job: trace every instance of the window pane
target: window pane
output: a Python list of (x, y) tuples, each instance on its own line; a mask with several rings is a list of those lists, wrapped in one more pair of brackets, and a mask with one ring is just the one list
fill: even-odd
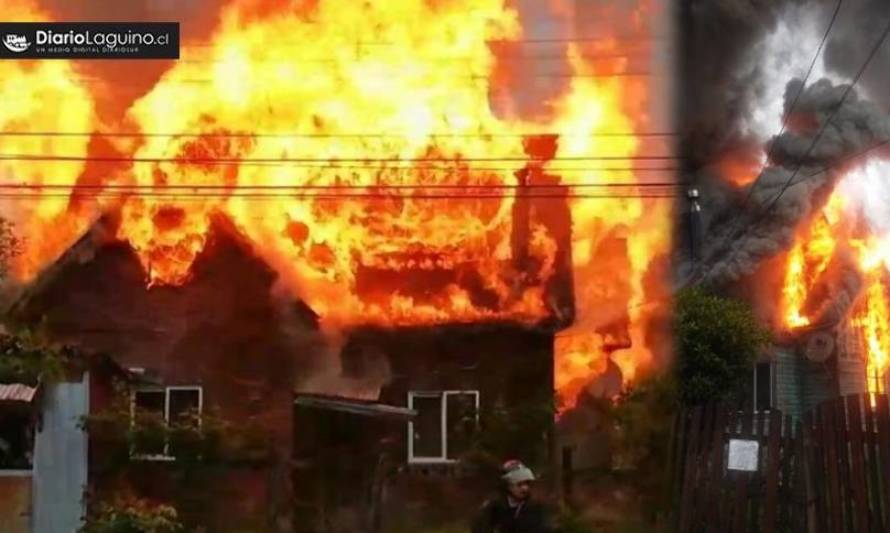
[(133, 450), (135, 454), (152, 455), (163, 455), (165, 446), (165, 422), (164, 418), (165, 402), (165, 390), (136, 390), (134, 396), (135, 418), (133, 432)]
[(768, 363), (761, 363), (756, 365), (755, 373), (756, 371), (755, 381), (756, 385), (755, 396), (757, 410), (767, 410), (771, 408), (771, 365)]
[(448, 459), (458, 459), (469, 450), (476, 431), (477, 423), (476, 394), (447, 394), (447, 445)]
[(168, 454), (175, 457), (181, 457), (183, 453), (188, 454), (200, 453), (199, 435), (197, 431), (200, 413), (199, 408), (200, 393), (198, 389), (168, 389), (169, 399), (169, 423), (171, 428)]
[(163, 416), (165, 408), (165, 392), (162, 390), (137, 390), (134, 394), (135, 396), (134, 401), (136, 410), (148, 413), (156, 413)]
[(442, 407), (442, 397), (413, 397), (413, 407), (418, 413), (413, 422), (414, 456), (420, 458), (442, 458), (442, 429), (441, 425)]
[(199, 390), (195, 389), (183, 390), (174, 389), (169, 391), (170, 396), (169, 417), (170, 423), (175, 423), (185, 416), (193, 416), (199, 414), (199, 401), (200, 395)]
[(31, 418), (28, 412), (16, 412), (10, 409), (5, 412), (0, 412), (0, 469), (27, 469), (31, 468), (33, 444)]

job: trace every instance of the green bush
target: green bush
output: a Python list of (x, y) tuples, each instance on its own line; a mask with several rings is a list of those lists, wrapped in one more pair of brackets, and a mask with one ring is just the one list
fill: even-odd
[(35, 337), (28, 333), (17, 335), (0, 334), (0, 383), (22, 383), (34, 386), (41, 380), (46, 381), (53, 381), (61, 378), (65, 373), (64, 359), (70, 350), (65, 348), (58, 349), (41, 345)]
[(750, 373), (754, 360), (770, 341), (769, 331), (758, 323), (749, 305), (736, 300), (711, 295), (698, 288), (682, 291), (676, 302), (676, 342), (678, 353), (676, 365), (676, 376), (681, 401), (686, 405), (694, 405), (722, 399), (737, 392), (739, 386)]
[(87, 517), (84, 525), (80, 528), (79, 533), (184, 533), (186, 530), (179, 520), (177, 512), (173, 507), (161, 504), (154, 504), (144, 500), (132, 498), (114, 500), (113, 502), (99, 502)]

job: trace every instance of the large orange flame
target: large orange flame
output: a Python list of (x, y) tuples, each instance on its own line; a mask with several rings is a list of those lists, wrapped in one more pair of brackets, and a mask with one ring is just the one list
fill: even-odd
[[(860, 330), (863, 341), (862, 349), (866, 360), (868, 391), (872, 393), (884, 392), (884, 382), (890, 362), (890, 308), (885, 280), (890, 259), (890, 238), (868, 231), (861, 236), (862, 227), (853, 223), (858, 211), (853, 209), (854, 199), (848, 198), (843, 188), (839, 187), (833, 193), (823, 213), (799, 234), (788, 256), (782, 300), (784, 325), (790, 329), (811, 325), (811, 317), (806, 316), (806, 305), (811, 292), (823, 277), (838, 249), (842, 246), (852, 251), (860, 274), (866, 282), (867, 287), (857, 301), (849, 325)], [(844, 179), (856, 179), (858, 174), (854, 171)]]
[(886, 392), (884, 382), (887, 370), (890, 365), (890, 304), (888, 304), (888, 292), (882, 277), (877, 273), (873, 272), (866, 291), (863, 309), (854, 317), (852, 324), (860, 328), (863, 334), (867, 356), (866, 367), (868, 388), (868, 392), (875, 394)]
[[(89, 92), (76, 75), (71, 61), (55, 60), (51, 61), (0, 61), (0, 131), (57, 131), (64, 130), (89, 131), (95, 126), (95, 113)], [(5, 183), (29, 184), (38, 192), (41, 185), (52, 191), (39, 196), (39, 202), (19, 203), (4, 211), (4, 216), (11, 218), (18, 224), (18, 229), (27, 239), (27, 253), (21, 256), (13, 266), (16, 275), (21, 278), (31, 277), (83, 231), (88, 221), (66, 216), (68, 197), (84, 165), (76, 163), (49, 161), (18, 161), (2, 157), (0, 161), (0, 179)], [(87, 156), (89, 137), (0, 136), (0, 154), (30, 154), (61, 153), (79, 157)], [(49, 16), (29, 1), (5, 3), (0, 9), (3, 20), (29, 22), (49, 20)]]
[[(119, 235), (137, 252), (150, 285), (187, 283), (195, 257), (203, 250), (213, 214), (224, 213), (255, 243), (259, 253), (279, 272), (281, 281), (331, 324), (426, 324), (504, 319), (534, 323), (554, 313), (547, 286), (561, 266), (556, 262), (560, 243), (534, 207), (528, 215), (527, 260), (518, 265), (513, 247), (515, 197), (521, 195), (517, 173), (530, 163), (523, 138), (543, 131), (558, 136), (558, 153), (542, 170), (560, 177), (573, 199), (547, 199), (570, 204), (572, 239), (577, 326), (556, 343), (556, 385), (567, 399), (603, 369), (607, 355), (619, 365), (627, 381), (652, 358), (646, 342), (651, 288), (645, 278), (654, 258), (668, 252), (669, 202), (635, 198), (618, 199), (582, 198), (590, 185), (636, 180), (632, 170), (602, 169), (602, 161), (635, 156), (641, 147), (632, 133), (640, 123), (626, 111), (647, 98), (645, 82), (625, 77), (602, 77), (576, 46), (567, 46), (566, 62), (571, 73), (560, 97), (540, 105), (550, 118), (534, 121), (496, 115), (491, 100), (499, 64), (491, 43), (522, 38), (517, 12), (500, 0), (345, 2), (332, 0), (263, 2), (235, 0), (225, 8), (211, 42), (184, 46), (184, 56), (127, 113), (121, 123), (145, 135), (116, 147), (133, 160), (131, 166), (108, 173), (99, 205), (116, 186), (131, 193), (114, 199), (122, 214)], [(21, 107), (22, 119), (16, 123), (0, 114), (0, 124), (11, 129), (91, 131), (91, 107), (70, 106), (71, 94), (90, 100), (65, 62), (46, 61), (29, 68), (5, 61), (0, 95), (24, 86), (29, 98), (51, 108)], [(72, 185), (83, 168), (65, 162), (49, 169), (32, 163), (10, 171), (20, 180), (46, 183), (50, 176)], [(5, 152), (85, 156), (86, 142), (73, 137), (38, 146), (1, 146)], [(25, 228), (29, 235), (44, 237), (62, 210), (72, 211), (65, 199), (42, 199), (39, 213)], [(616, 239), (622, 242), (621, 272), (602, 273), (603, 250)], [(50, 257), (31, 247), (22, 259), (21, 275), (25, 280)], [(78, 212), (81, 229), (90, 217)], [(58, 255), (64, 246), (49, 247)]]
[(792, 328), (810, 325), (810, 319), (805, 314), (806, 299), (808, 294), (828, 267), (837, 246), (835, 232), (838, 231), (837, 225), (844, 208), (844, 200), (841, 194), (833, 194), (823, 212), (806, 231), (801, 234), (789, 253), (788, 262), (783, 290), (783, 314), (786, 326)]

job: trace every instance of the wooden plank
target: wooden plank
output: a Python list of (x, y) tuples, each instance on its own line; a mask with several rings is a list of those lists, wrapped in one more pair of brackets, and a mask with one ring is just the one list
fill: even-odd
[(835, 533), (842, 533), (843, 529), (840, 497), (840, 478), (835, 433), (835, 413), (832, 403), (826, 402), (819, 406), (819, 421), (821, 425), (821, 441), (824, 447), (826, 460), (826, 473), (828, 484), (828, 497), (826, 501), (826, 508), (829, 526), (828, 531)]
[(782, 417), (780, 413), (774, 410), (769, 414), (769, 421), (766, 451), (765, 490), (763, 501), (763, 518), (760, 529), (765, 533), (773, 533), (776, 528), (776, 522), (779, 503), (778, 491), (779, 487), (779, 470), (781, 455), (781, 445)]
[(728, 410), (726, 404), (719, 404), (716, 408), (710, 453), (710, 460), (711, 470), (709, 474), (707, 484), (704, 488), (708, 497), (706, 502), (704, 531), (719, 531), (718, 527), (722, 500), (724, 477), (724, 448)]
[(672, 427), (672, 433), (669, 470), (669, 477), (667, 487), (666, 501), (670, 501), (672, 511), (670, 516), (671, 530), (677, 531), (679, 524), (679, 511), (681, 498), (682, 484), (683, 461), (682, 460), (684, 448), (684, 437), (686, 433), (686, 414), (684, 410), (679, 410), (675, 415)]
[(805, 433), (803, 427), (799, 427), (794, 444), (795, 467), (794, 476), (794, 482), (793, 511), (794, 518), (791, 531), (803, 533), (807, 530), (807, 523), (813, 523), (809, 520), (808, 513), (808, 495), (810, 494), (808, 478), (807, 443), (805, 436), (811, 433), (808, 429)]
[(787, 531), (791, 526), (794, 516), (794, 488), (796, 471), (795, 466), (795, 445), (793, 420), (790, 415), (785, 415), (783, 422), (781, 441), (780, 478), (779, 495), (780, 501), (778, 521), (780, 530)]
[[(814, 532), (828, 532), (828, 522), (825, 504), (825, 493), (827, 486), (825, 471), (825, 456), (819, 439), (821, 435), (821, 425), (817, 428), (818, 417), (811, 411), (806, 414), (801, 425), (801, 439), (803, 443), (803, 455), (800, 459), (800, 468), (804, 473), (798, 489), (806, 495), (802, 498), (806, 501), (806, 521)], [(813, 505), (811, 509), (810, 499)]]
[(697, 467), (696, 455), (697, 451), (697, 446), (701, 429), (700, 425), (702, 413), (701, 407), (694, 407), (691, 412), (690, 417), (690, 422), (687, 434), (687, 439), (685, 459), (685, 468), (684, 479), (681, 491), (680, 524), (679, 531), (682, 532), (690, 531), (690, 524), (692, 509), (692, 504), (694, 500), (695, 487), (692, 483)]
[(750, 507), (749, 512), (751, 525), (755, 531), (760, 531), (761, 527), (761, 517), (763, 505), (764, 490), (764, 476), (767, 454), (767, 442), (765, 437), (767, 416), (765, 412), (759, 411), (755, 413), (755, 423), (754, 438), (759, 442), (759, 449), (757, 471), (749, 476), (747, 492)]
[[(748, 518), (748, 491), (751, 473), (745, 472), (734, 472), (735, 484), (732, 507), (732, 524), (731, 533), (741, 533), (746, 530), (746, 522)], [(741, 427), (740, 438), (752, 438), (753, 420), (754, 416), (752, 410), (746, 409), (741, 415), (742, 426)]]
[(861, 396), (857, 395), (850, 395), (846, 399), (848, 430), (850, 449), (850, 459), (852, 490), (852, 494), (854, 501), (854, 509), (852, 515), (853, 530), (865, 532), (870, 530), (868, 498), (865, 471), (863, 441), (863, 422), (860, 404)]
[(853, 502), (854, 498), (852, 489), (851, 468), (849, 454), (849, 446), (848, 423), (844, 397), (837, 397), (832, 402), (832, 406), (835, 412), (835, 435), (837, 455), (839, 462), (840, 488), (840, 497), (843, 525), (847, 531), (859, 531), (853, 527)]
[(886, 522), (890, 524), (890, 404), (888, 404), (888, 396), (883, 395), (876, 397), (877, 406), (878, 434), (878, 443), (880, 450), (879, 454), (883, 474), (882, 478), (883, 500), (885, 516), (887, 517)]
[(691, 531), (699, 531), (705, 510), (704, 505), (708, 497), (705, 487), (708, 474), (708, 460), (714, 427), (715, 406), (711, 404), (704, 408), (702, 418), (702, 426), (699, 437), (699, 448), (696, 455), (697, 468), (691, 482), (696, 490), (691, 503), (689, 523)]
[[(715, 521), (711, 530), (721, 533), (725, 533), (731, 527), (734, 497), (734, 490), (735, 472), (725, 470), (725, 475), (721, 483), (721, 491), (719, 495), (721, 500), (719, 517)], [(728, 420), (724, 439), (727, 444), (729, 439), (734, 438), (738, 435), (738, 427), (740, 423), (740, 411), (734, 406), (727, 405), (728, 413), (727, 420)]]
[(865, 439), (867, 480), (869, 488), (870, 507), (872, 511), (871, 518), (871, 532), (876, 533), (881, 533), (885, 531), (882, 511), (880, 473), (880, 465), (878, 453), (876, 410), (871, 401), (871, 395), (865, 393), (862, 397), (865, 422)]

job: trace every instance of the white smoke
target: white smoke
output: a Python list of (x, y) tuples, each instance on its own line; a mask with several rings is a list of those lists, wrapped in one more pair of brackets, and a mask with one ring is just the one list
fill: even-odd
[(748, 111), (742, 119), (741, 130), (765, 142), (780, 131), (786, 103), (786, 87), (790, 79), (803, 79), (812, 63), (813, 67), (808, 84), (826, 77), (836, 84), (843, 83), (844, 78), (826, 70), (824, 59), (821, 53), (813, 65), (813, 58), (827, 27), (829, 13), (810, 7), (791, 5), (778, 21), (775, 29), (751, 49), (750, 56), (756, 73), (754, 98), (748, 101)]
[(890, 235), (890, 161), (876, 157), (872, 157), (859, 166), (848, 172), (839, 185), (841, 191), (844, 197), (855, 202), (851, 207), (860, 211), (864, 216), (872, 232), (883, 236)]

